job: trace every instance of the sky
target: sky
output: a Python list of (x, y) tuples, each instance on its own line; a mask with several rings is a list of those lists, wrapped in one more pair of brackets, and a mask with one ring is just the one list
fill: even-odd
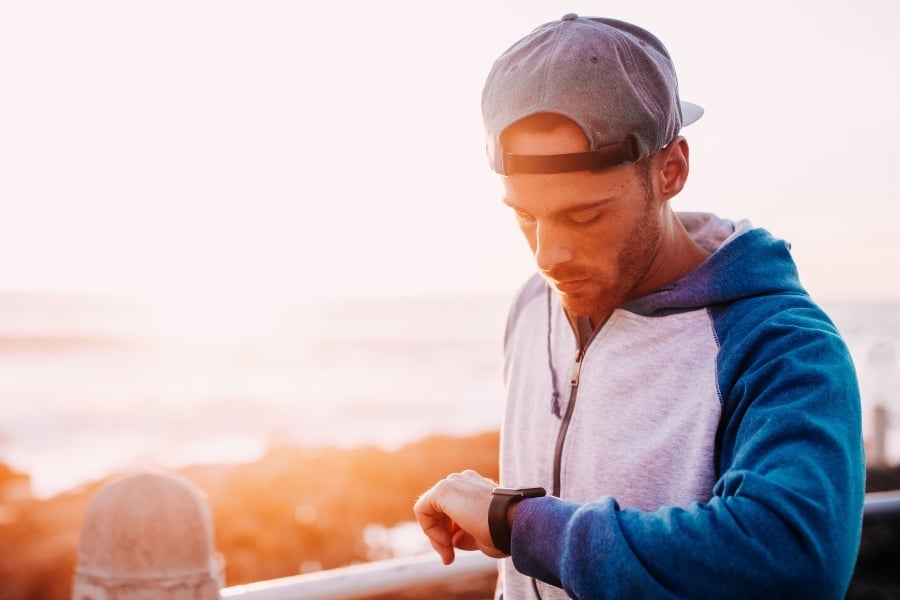
[(532, 258), (485, 160), (480, 108), (481, 86), (494, 58), (533, 27), (571, 12), (624, 19), (647, 27), (663, 40), (675, 60), (683, 98), (703, 105), (707, 114), (684, 131), (691, 147), (691, 175), (685, 191), (672, 201), (676, 209), (709, 211), (734, 219), (746, 218), (791, 242), (804, 285), (821, 300), (899, 301), (900, 209), (896, 176), (900, 127), (900, 36), (895, 35), (900, 5), (892, 0), (717, 2), (608, 1), (302, 2), (195, 0), (141, 2), (101, 1), (0, 0), (0, 290), (43, 290), (244, 301), (270, 297), (418, 294), (511, 294), (533, 269)]

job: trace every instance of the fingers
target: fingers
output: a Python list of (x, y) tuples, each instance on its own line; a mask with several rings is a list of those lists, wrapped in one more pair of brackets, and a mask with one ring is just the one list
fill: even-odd
[[(454, 548), (453, 535), (447, 536), (442, 533), (438, 537), (433, 536), (428, 532), (426, 532), (429, 538), (430, 543), (432, 547), (438, 554), (445, 565), (451, 564), (455, 559), (455, 550)], [(442, 541), (445, 537), (449, 540), (446, 542)]]
[(454, 548), (469, 550), (493, 550), (486, 524), (487, 508), (490, 501), (491, 491), (496, 484), (471, 469), (449, 475), (422, 495), (415, 504), (414, 511), (418, 522), (423, 531), (427, 535), (432, 546), (446, 564), (452, 563), (455, 555)]
[[(477, 472), (471, 469), (467, 469), (459, 473), (454, 473), (448, 476), (447, 479), (457, 479), (475, 481), (479, 482), (486, 481), (491, 481), (481, 475)], [(493, 485), (497, 485), (493, 482), (489, 482)]]
[(436, 486), (421, 496), (414, 506), (414, 513), (421, 528), (428, 538), (431, 545), (441, 558), (444, 564), (449, 564), (453, 562), (455, 555), (453, 544), (453, 536), (458, 527), (453, 522), (434, 502), (436, 495)]

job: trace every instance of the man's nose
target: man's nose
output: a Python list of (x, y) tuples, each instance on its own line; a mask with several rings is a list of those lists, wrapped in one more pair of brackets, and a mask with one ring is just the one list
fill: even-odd
[(570, 261), (572, 257), (570, 242), (567, 235), (557, 227), (547, 223), (540, 223), (536, 226), (534, 253), (538, 268), (544, 272), (549, 272), (559, 265)]

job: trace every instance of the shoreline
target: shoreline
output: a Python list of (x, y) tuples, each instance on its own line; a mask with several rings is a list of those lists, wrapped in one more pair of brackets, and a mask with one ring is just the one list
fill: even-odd
[[(451, 472), (472, 468), (497, 479), (499, 432), (489, 431), (466, 436), (430, 435), (391, 451), (370, 444), (351, 448), (331, 446), (272, 445), (260, 460), (236, 464), (202, 464), (161, 471), (186, 477), (204, 493), (209, 504), (214, 524), (216, 549), (223, 557), (226, 587), (369, 561), (385, 547), (374, 549), (366, 541), (366, 529), (374, 525), (386, 530), (414, 520), (412, 505), (420, 493)], [(91, 499), (102, 486), (125, 473), (117, 473), (65, 491), (47, 499), (37, 499), (27, 493), (28, 475), (0, 467), (0, 574), (6, 600), (24, 600), (38, 597), (48, 600), (69, 600), (83, 516)]]
[[(383, 537), (373, 543), (370, 527), (376, 527), (381, 534), (393, 531), (411, 538), (414, 534), (412, 506), (418, 495), (449, 473), (471, 468), (496, 479), (500, 432), (493, 430), (471, 435), (429, 435), (391, 451), (370, 444), (353, 447), (272, 444), (261, 459), (239, 464), (202, 464), (162, 471), (186, 477), (205, 494), (213, 518), (216, 550), (223, 558), (226, 587), (392, 557)], [(28, 494), (28, 474), (14, 472), (0, 462), (0, 581), (4, 581), (4, 600), (69, 600), (77, 556), (81, 523), (90, 500), (102, 486), (125, 473), (117, 473), (41, 500)], [(900, 516), (891, 515), (886, 519), (869, 520), (864, 527), (860, 555), (848, 598), (866, 598), (872, 590), (900, 592), (900, 581), (891, 564), (882, 567), (900, 540)], [(440, 591), (440, 597), (462, 599), (492, 597), (494, 577), (480, 577)], [(900, 465), (867, 469), (866, 492), (900, 489)], [(408, 598), (420, 597), (411, 589)]]

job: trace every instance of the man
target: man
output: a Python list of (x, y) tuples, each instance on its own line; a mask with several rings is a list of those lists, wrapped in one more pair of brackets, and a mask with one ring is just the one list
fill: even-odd
[(506, 203), (514, 210), (540, 271), (519, 293), (509, 315), (505, 344), (508, 399), (501, 439), (501, 487), (472, 471), (450, 475), (425, 493), (415, 505), (417, 520), (446, 564), (453, 560), (454, 548), (477, 549), (502, 560), (498, 594), (505, 598), (841, 598), (852, 576), (861, 527), (864, 475), (859, 394), (851, 359), (833, 324), (801, 288), (787, 244), (746, 222), (733, 223), (707, 214), (675, 214), (668, 201), (683, 189), (689, 172), (689, 150), (680, 127), (699, 117), (703, 110), (679, 100), (675, 71), (664, 45), (649, 32), (625, 22), (568, 15), (533, 31), (496, 60), (484, 86), (483, 108), (491, 166), (503, 176)]

